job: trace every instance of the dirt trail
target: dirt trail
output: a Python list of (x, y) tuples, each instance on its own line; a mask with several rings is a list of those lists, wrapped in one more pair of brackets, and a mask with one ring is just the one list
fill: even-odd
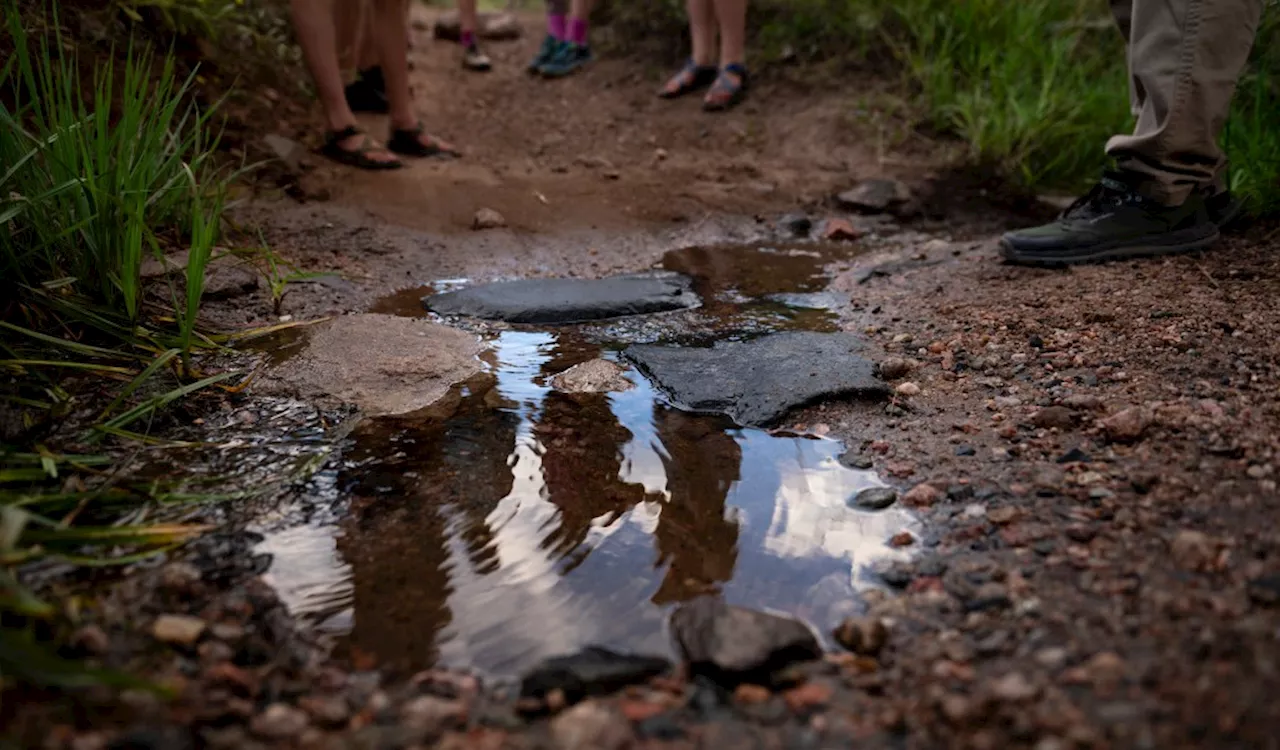
[[(888, 591), (865, 594), (865, 616), (889, 627), (884, 651), (832, 655), (793, 674), (789, 685), (724, 692), (702, 681), (661, 678), (542, 719), (518, 716), (501, 694), (455, 673), (379, 674), (370, 650), (398, 640), (429, 648), (405, 622), (371, 620), (368, 648), (325, 662), (259, 579), (255, 558), (237, 537), (206, 539), (187, 554), (204, 577), (181, 579), (171, 567), (136, 572), (97, 617), (126, 655), (180, 686), (179, 703), (165, 708), (137, 697), (47, 708), (63, 728), (42, 735), (47, 722), (27, 721), (52, 747), (71, 747), (77, 733), (104, 740), (129, 727), (145, 726), (158, 747), (308, 747), (590, 748), (825, 747), (999, 748), (1276, 747), (1279, 734), (1280, 534), (1276, 533), (1280, 284), (1274, 226), (1255, 226), (1210, 254), (1058, 272), (1016, 270), (997, 263), (993, 232), (1026, 219), (987, 213), (915, 220), (851, 216), (863, 238), (822, 259), (841, 302), (824, 311), (821, 326), (861, 333), (897, 393), (888, 404), (827, 403), (795, 413), (782, 427), (839, 438), (851, 449), (844, 460), (896, 484), (923, 527), (893, 540), (915, 555), (874, 571)], [(391, 175), (355, 173), (309, 158), (304, 191), (330, 201), (260, 201), (242, 210), (282, 256), (309, 270), (342, 274), (296, 285), (280, 311), (296, 318), (371, 310), (396, 314), (417, 306), (417, 286), (434, 281), (605, 274), (650, 268), (675, 248), (778, 239), (780, 214), (801, 209), (817, 221), (837, 215), (827, 197), (865, 177), (897, 176), (947, 206), (963, 189), (928, 186), (929, 167), (912, 156), (885, 157), (854, 123), (857, 91), (817, 97), (763, 86), (743, 110), (720, 117), (652, 97), (658, 74), (609, 59), (564, 82), (530, 81), (522, 69), (538, 38), (538, 21), (529, 15), (525, 40), (488, 46), (497, 68), (486, 76), (461, 71), (455, 46), (430, 42), (420, 24), (414, 78), (428, 127), (468, 151), (461, 161), (420, 163)], [(395, 433), (375, 435), (369, 452), (398, 458), (354, 482), (340, 472), (319, 479), (322, 491), (350, 494), (355, 522), (339, 545), (374, 571), (375, 608), (413, 607), (433, 624), (449, 620), (434, 589), (419, 602), (400, 595), (400, 584), (450, 591), (443, 545), (417, 543), (451, 533), (444, 518), (396, 505), (379, 517), (379, 485), (416, 487), (443, 503), (455, 492), (485, 495), (470, 513), (483, 520), (509, 491), (504, 453), (476, 489), (448, 461), (417, 465)], [(629, 502), (616, 485), (618, 451), (586, 449), (560, 464), (562, 495), (580, 504), (606, 497), (600, 517)], [(519, 420), (491, 407), (480, 387), (463, 397), (463, 423), (430, 424), (414, 438), (423, 444), (460, 437), (467, 452), (516, 435)], [(171, 655), (144, 633), (150, 615), (175, 610), (237, 625)], [(670, 441), (735, 477), (738, 447), (670, 410)], [(211, 306), (212, 319), (237, 326), (276, 319), (268, 293), (261, 289)], [(569, 425), (581, 410), (608, 448), (625, 442), (602, 397), (555, 401)], [(719, 513), (679, 520), (706, 546), (724, 535), (724, 486), (689, 475), (686, 495), (719, 495)], [(743, 271), (698, 248), (667, 258), (701, 282)], [(460, 536), (479, 566), (496, 548), (479, 521)], [(483, 207), (503, 213), (511, 228), (472, 232), (472, 215)], [(599, 493), (573, 486), (578, 463), (600, 463)], [(547, 444), (573, 445), (574, 427), (538, 422)], [(531, 370), (577, 362), (556, 351)], [(579, 540), (593, 531), (567, 504)]]

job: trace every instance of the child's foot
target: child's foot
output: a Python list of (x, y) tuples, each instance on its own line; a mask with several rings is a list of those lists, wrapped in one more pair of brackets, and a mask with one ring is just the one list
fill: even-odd
[(723, 67), (711, 88), (704, 98), (703, 109), (708, 112), (725, 111), (735, 106), (745, 99), (749, 84), (748, 73), (744, 66), (737, 64), (730, 64)]
[(481, 51), (477, 44), (473, 43), (464, 49), (462, 64), (465, 69), (478, 72), (487, 72), (491, 70), (492, 66), (491, 59)]
[(560, 44), (550, 60), (539, 68), (541, 75), (546, 78), (558, 78), (567, 76), (575, 72), (592, 60), (592, 55), (588, 46), (567, 41)]
[(559, 39), (552, 35), (546, 35), (536, 56), (532, 59), (527, 67), (527, 71), (531, 74), (538, 74), (543, 66), (550, 63), (561, 43)]

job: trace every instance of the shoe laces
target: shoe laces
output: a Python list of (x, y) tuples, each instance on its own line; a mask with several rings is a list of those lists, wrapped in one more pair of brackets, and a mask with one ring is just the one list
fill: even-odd
[(1091, 190), (1071, 204), (1062, 214), (1062, 219), (1078, 219), (1085, 220), (1113, 212), (1120, 208), (1128, 206), (1148, 207), (1151, 201), (1137, 192), (1125, 175), (1114, 172), (1107, 172)]

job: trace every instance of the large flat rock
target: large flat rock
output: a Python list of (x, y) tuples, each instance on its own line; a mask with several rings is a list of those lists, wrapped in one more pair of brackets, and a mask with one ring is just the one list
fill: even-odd
[(477, 357), (484, 347), (475, 335), (419, 319), (377, 314), (355, 314), (338, 318), (313, 333), (302, 354), (281, 364), (260, 384), (259, 389), (352, 404), (369, 416), (399, 416), (427, 408), (447, 394), (451, 386), (481, 372), (482, 364)]
[(679, 407), (695, 411), (724, 413), (743, 426), (764, 426), (776, 422), (793, 409), (822, 400), (838, 398), (882, 398), (888, 395), (888, 386), (875, 376), (873, 363), (861, 355), (862, 341), (852, 334), (840, 333), (782, 332), (743, 342), (720, 342), (709, 348), (691, 348), (636, 344), (626, 349), (623, 354), (659, 385)]
[(444, 315), (456, 315), (526, 324), (565, 324), (685, 309), (697, 306), (700, 300), (692, 290), (692, 279), (672, 272), (619, 276), (596, 280), (580, 279), (532, 279), (488, 284), (426, 297), (422, 302), (426, 309)]

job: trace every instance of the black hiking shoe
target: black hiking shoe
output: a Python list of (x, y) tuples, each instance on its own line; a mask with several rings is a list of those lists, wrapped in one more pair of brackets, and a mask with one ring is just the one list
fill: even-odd
[(384, 78), (380, 67), (373, 67), (365, 70), (358, 71), (356, 80), (346, 86), (344, 93), (348, 105), (353, 112), (359, 112), (379, 114), (386, 114), (389, 109)]
[(1132, 176), (1109, 171), (1092, 190), (1069, 207), (1058, 220), (1047, 225), (1006, 233), (1000, 241), (1000, 255), (1009, 262), (1022, 265), (1057, 266), (1187, 252), (1207, 248), (1219, 239), (1218, 228), (1210, 218), (1202, 194), (1194, 193), (1182, 206), (1168, 207), (1141, 195), (1135, 189)]
[(1241, 216), (1244, 206), (1244, 201), (1236, 200), (1229, 190), (1224, 190), (1220, 192), (1209, 194), (1205, 199), (1205, 206), (1211, 221), (1221, 230), (1231, 225)]

